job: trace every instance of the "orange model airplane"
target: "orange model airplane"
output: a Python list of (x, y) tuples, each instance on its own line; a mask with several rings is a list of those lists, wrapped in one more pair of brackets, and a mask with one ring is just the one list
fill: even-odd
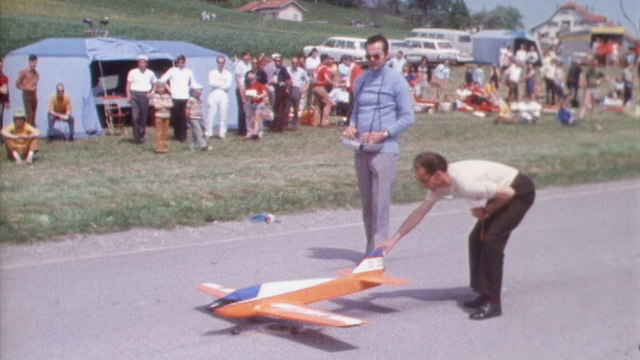
[(216, 284), (206, 283), (199, 285), (197, 289), (218, 298), (208, 308), (220, 316), (230, 318), (244, 318), (260, 316), (274, 317), (328, 326), (341, 327), (357, 326), (367, 322), (362, 320), (312, 308), (304, 305), (342, 296), (375, 287), (383, 284), (400, 285), (409, 284), (407, 280), (395, 278), (385, 275), (382, 258), (383, 250), (375, 250), (356, 267), (356, 269), (341, 278), (331, 279), (315, 279), (268, 283), (252, 286), (238, 290), (232, 289)]

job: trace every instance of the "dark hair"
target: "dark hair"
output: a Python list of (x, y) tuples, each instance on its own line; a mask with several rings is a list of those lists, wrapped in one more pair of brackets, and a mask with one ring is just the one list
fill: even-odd
[(386, 38), (382, 35), (378, 34), (370, 37), (366, 40), (365, 46), (367, 46), (375, 43), (380, 42), (383, 44), (383, 52), (388, 55), (389, 48), (389, 44)]
[(31, 61), (38, 60), (37, 56), (33, 54), (31, 54), (30, 56), (29, 54), (28, 60)]
[(176, 58), (176, 62), (179, 61), (186, 61), (186, 57), (184, 55), (180, 55)]
[(245, 55), (250, 55), (250, 51), (246, 50), (244, 50), (243, 52), (242, 50), (241, 57), (247, 56)]
[(434, 152), (423, 152), (415, 157), (413, 165), (415, 170), (419, 167), (423, 167), (429, 174), (433, 174), (438, 171), (447, 171), (448, 167), (447, 160), (442, 156)]

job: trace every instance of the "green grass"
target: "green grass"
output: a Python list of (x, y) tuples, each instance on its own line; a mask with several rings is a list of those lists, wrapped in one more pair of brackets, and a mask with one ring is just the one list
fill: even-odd
[[(248, 49), (254, 53), (269, 53), (277, 51), (289, 55), (300, 53), (303, 46), (318, 44), (330, 36), (336, 35), (366, 37), (380, 32), (390, 37), (405, 37), (412, 27), (401, 19), (376, 12), (341, 8), (311, 1), (301, 1), (301, 5), (307, 9), (304, 23), (274, 20), (263, 20), (256, 16), (194, 0), (159, 0), (131, 1), (117, 0), (106, 2), (86, 0), (5, 0), (0, 3), (0, 57), (12, 50), (49, 37), (82, 37), (87, 26), (81, 23), (84, 16), (97, 20), (107, 15), (112, 21), (109, 26), (110, 36), (144, 40), (150, 39), (187, 41), (232, 55)], [(367, 23), (379, 23), (383, 25), (382, 29), (354, 28), (347, 25), (352, 18)], [(214, 22), (203, 22), (199, 20), (200, 14), (205, 9), (216, 13), (218, 19)], [(327, 24), (308, 23), (327, 20)]]
[[(300, 131), (283, 135), (268, 134), (261, 142), (248, 142), (233, 136), (224, 141), (213, 141), (214, 151), (209, 153), (188, 152), (184, 144), (172, 143), (170, 153), (165, 156), (155, 155), (153, 140), (142, 146), (133, 145), (128, 138), (115, 136), (78, 140), (74, 143), (41, 144), (41, 158), (32, 166), (16, 165), (6, 160), (6, 149), (1, 152), (1, 220), (0, 237), (3, 242), (26, 242), (67, 234), (111, 232), (136, 227), (172, 228), (179, 225), (198, 226), (214, 221), (234, 220), (253, 213), (265, 211), (280, 214), (325, 208), (359, 207), (352, 152), (338, 143), (339, 129), (325, 130), (305, 127)], [(484, 158), (510, 164), (529, 173), (539, 187), (633, 178), (640, 176), (640, 119), (614, 114), (599, 115), (605, 131), (593, 134), (587, 126), (571, 128), (558, 126), (550, 116), (533, 126), (517, 125), (494, 126), (490, 118), (478, 118), (468, 114), (451, 113), (432, 116), (420, 114), (415, 125), (404, 135), (394, 202), (417, 202), (425, 195), (412, 178), (411, 161), (416, 154), (427, 149), (439, 151), (452, 161), (469, 158)]]

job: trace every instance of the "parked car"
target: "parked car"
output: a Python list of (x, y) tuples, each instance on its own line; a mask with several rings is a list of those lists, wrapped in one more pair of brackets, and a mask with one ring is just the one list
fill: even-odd
[(306, 46), (303, 48), (303, 52), (307, 57), (312, 49), (316, 48), (320, 54), (325, 53), (332, 57), (335, 61), (339, 61), (343, 55), (349, 55), (353, 56), (355, 61), (360, 62), (364, 62), (366, 53), (365, 46), (366, 39), (362, 38), (344, 37), (330, 37), (320, 45), (316, 46)]
[(448, 40), (453, 44), (455, 48), (466, 54), (473, 54), (471, 35), (469, 32), (465, 31), (449, 29), (429, 28), (416, 28), (411, 31), (411, 37), (420, 37), (439, 40)]
[(389, 54), (391, 58), (396, 57), (398, 51), (402, 51), (406, 54), (407, 49), (405, 45), (405, 41), (404, 40), (396, 39), (388, 39), (389, 47)]
[(442, 62), (449, 59), (453, 64), (464, 63), (474, 61), (470, 55), (462, 54), (459, 50), (454, 47), (452, 43), (446, 40), (440, 40), (415, 37), (405, 38), (405, 45), (407, 48), (405, 55), (407, 61), (413, 64), (416, 64), (420, 62), (423, 56), (426, 56), (429, 62)]

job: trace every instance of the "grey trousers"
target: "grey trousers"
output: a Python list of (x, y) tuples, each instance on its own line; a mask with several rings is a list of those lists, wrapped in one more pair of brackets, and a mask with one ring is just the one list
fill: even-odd
[(362, 213), (367, 241), (365, 254), (367, 255), (375, 248), (376, 244), (389, 238), (389, 227), (390, 207), (393, 189), (395, 184), (397, 160), (398, 155), (391, 153), (382, 153), (364, 152), (355, 154), (355, 164), (358, 182), (358, 186), (362, 205)]
[(144, 141), (146, 132), (146, 127), (149, 111), (149, 99), (145, 92), (131, 91), (131, 112), (132, 122), (134, 141), (137, 143), (141, 143)]
[(202, 128), (201, 119), (189, 119), (189, 126), (192, 131), (192, 142), (190, 147), (195, 149), (196, 147), (201, 150), (207, 147), (207, 143), (204, 138)]

